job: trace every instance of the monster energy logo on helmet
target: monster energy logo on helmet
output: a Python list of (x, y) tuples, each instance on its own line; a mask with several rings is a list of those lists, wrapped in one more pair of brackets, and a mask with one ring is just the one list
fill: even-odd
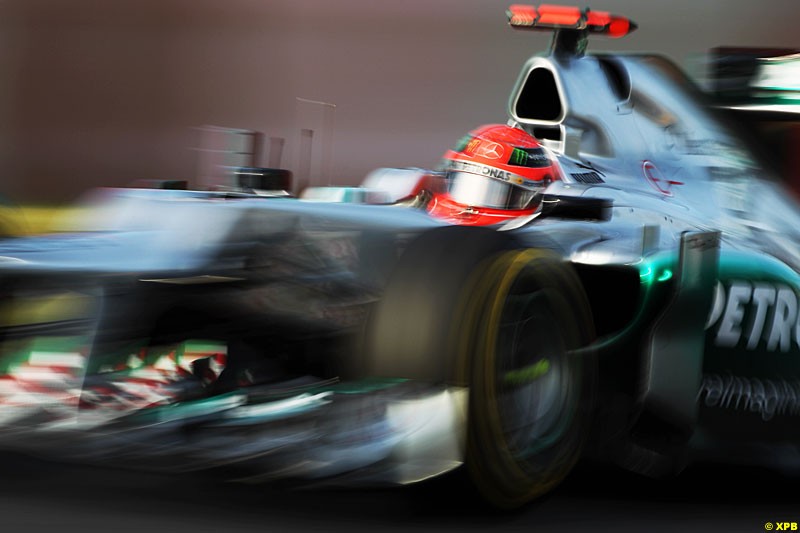
[(508, 164), (532, 168), (539, 168), (548, 167), (550, 164), (550, 159), (542, 148), (521, 148), (515, 147), (512, 152), (508, 162)]
[[(514, 147), (507, 163), (511, 165), (527, 167), (528, 168), (544, 168), (550, 166), (551, 162), (544, 149), (539, 147), (527, 148)], [(455, 146), (454, 151), (463, 153), (467, 151), (473, 141), (478, 142), (478, 138), (469, 134), (462, 137)]]

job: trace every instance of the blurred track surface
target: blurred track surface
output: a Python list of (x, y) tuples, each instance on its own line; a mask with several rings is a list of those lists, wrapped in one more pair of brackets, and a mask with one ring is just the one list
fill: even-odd
[(410, 488), (377, 490), (282, 490), (261, 486), (224, 483), (205, 477), (164, 475), (49, 463), (13, 454), (6, 454), (0, 462), (3, 482), (0, 486), (0, 518), (3, 531), (15, 532), (64, 531), (168, 531), (172, 532), (239, 531), (516, 531), (719, 531), (764, 532), (767, 524), (800, 522), (796, 480), (760, 470), (709, 466), (692, 467), (675, 480), (656, 482), (609, 468), (584, 468), (574, 475), (553, 494), (518, 512), (497, 513), (478, 507), (460, 492), (461, 475)]

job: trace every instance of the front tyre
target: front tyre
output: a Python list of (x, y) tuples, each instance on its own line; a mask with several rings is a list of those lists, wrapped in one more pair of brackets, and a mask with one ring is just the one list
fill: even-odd
[(586, 436), (593, 401), (596, 366), (588, 346), (594, 334), (588, 302), (577, 277), (570, 266), (550, 252), (529, 249), (508, 251), (490, 260), (473, 286), (464, 322), (459, 371), (470, 385), (470, 396), (466, 459), (469, 474), (482, 496), (495, 506), (505, 508), (517, 507), (547, 492), (564, 479), (579, 458)]

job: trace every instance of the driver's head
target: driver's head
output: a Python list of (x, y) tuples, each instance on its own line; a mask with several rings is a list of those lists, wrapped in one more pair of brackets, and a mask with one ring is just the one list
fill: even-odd
[(453, 211), (468, 208), (472, 214), (483, 213), (496, 219), (482, 217), (480, 222), (464, 222), (469, 223), (492, 223), (501, 219), (525, 215), (534, 211), (538, 204), (539, 193), (553, 181), (560, 178), (556, 164), (545, 149), (529, 134), (519, 128), (498, 124), (480, 126), (463, 138), (455, 148), (446, 152), (442, 162), (443, 170), (447, 172), (448, 182), (447, 198), (430, 208), (432, 215), (452, 219)]

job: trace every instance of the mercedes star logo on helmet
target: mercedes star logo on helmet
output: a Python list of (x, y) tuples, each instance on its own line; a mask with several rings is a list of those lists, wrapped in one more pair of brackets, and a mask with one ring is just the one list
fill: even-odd
[(482, 143), (476, 151), (476, 155), (490, 159), (499, 159), (503, 156), (504, 152), (503, 146), (495, 142), (490, 142), (486, 143)]

